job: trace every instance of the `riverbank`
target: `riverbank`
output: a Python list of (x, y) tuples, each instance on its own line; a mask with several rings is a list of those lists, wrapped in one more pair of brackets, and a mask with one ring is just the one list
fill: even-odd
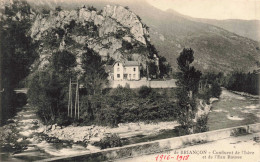
[(197, 112), (195, 120), (196, 120), (202, 116), (204, 115), (208, 115), (210, 112), (212, 108), (212, 104), (220, 99), (216, 98), (210, 98), (209, 103), (210, 104), (207, 104), (201, 100), (200, 101), (198, 107), (198, 112)]
[(148, 124), (143, 122), (135, 123), (122, 123), (117, 126), (119, 127), (113, 128), (109, 127), (97, 126), (93, 125), (89, 126), (76, 126), (78, 127), (70, 126), (62, 128), (56, 125), (51, 126), (52, 128), (48, 130), (48, 129), (44, 131), (44, 133), (51, 137), (55, 137), (62, 140), (71, 140), (75, 142), (80, 142), (80, 141), (84, 142), (88, 141), (92, 144), (95, 142), (99, 141), (104, 137), (109, 134), (118, 134), (120, 138), (126, 138), (143, 135), (144, 136), (150, 135), (158, 133), (163, 130), (168, 130), (175, 129), (173, 128), (179, 125), (176, 121), (169, 121), (171, 122), (166, 122), (150, 123)]
[(251, 97), (255, 99), (259, 99), (260, 97), (259, 95), (254, 95), (244, 92), (235, 91), (229, 90), (230, 91), (236, 94), (246, 97)]
[[(60, 140), (64, 140), (78, 142), (84, 142), (89, 144), (93, 144), (100, 141), (101, 139), (110, 134), (117, 134), (121, 139), (130, 138), (138, 136), (151, 136), (158, 135), (164, 131), (172, 130), (179, 125), (176, 121), (170, 121), (168, 122), (146, 123), (142, 122), (132, 123), (121, 123), (117, 125), (119, 126), (114, 128), (94, 125), (88, 126), (72, 126), (72, 125), (65, 127), (61, 127), (56, 124), (51, 126), (45, 126), (43, 134), (44, 133), (50, 137), (58, 138)], [(218, 98), (210, 98), (210, 104), (207, 104), (201, 101), (198, 107), (197, 117), (201, 117), (202, 115), (206, 115), (210, 112), (213, 102), (218, 101)]]

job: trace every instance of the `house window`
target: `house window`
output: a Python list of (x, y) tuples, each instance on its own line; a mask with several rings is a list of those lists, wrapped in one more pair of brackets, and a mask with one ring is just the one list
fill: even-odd
[(133, 71), (136, 71), (136, 68), (133, 68)]
[(133, 78), (135, 79), (135, 74), (133, 74)]
[(117, 74), (117, 78), (120, 78), (120, 74)]
[(122, 75), (124, 76), (124, 79), (127, 79), (127, 74)]
[(117, 68), (118, 73), (120, 70), (120, 68)]
[(129, 78), (131, 79), (131, 74), (129, 74)]

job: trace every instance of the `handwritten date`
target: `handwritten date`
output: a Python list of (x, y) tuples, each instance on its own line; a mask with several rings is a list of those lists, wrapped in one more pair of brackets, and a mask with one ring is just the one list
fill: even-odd
[(176, 160), (180, 161), (184, 160), (182, 161), (187, 160), (188, 160), (189, 156), (190, 155), (184, 155), (186, 156), (180, 155), (175, 156), (160, 154), (162, 155), (158, 155), (155, 157), (156, 161), (168, 160), (173, 159), (175, 158)]

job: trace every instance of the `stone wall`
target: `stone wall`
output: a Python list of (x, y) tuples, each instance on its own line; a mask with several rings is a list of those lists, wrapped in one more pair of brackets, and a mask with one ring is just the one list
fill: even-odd
[(131, 88), (140, 88), (142, 86), (147, 86), (153, 88), (172, 88), (176, 87), (176, 83), (175, 85), (176, 80), (172, 79), (173, 80), (159, 81), (149, 81), (145, 80), (135, 81), (116, 81), (114, 80), (110, 81), (109, 87), (113, 88), (117, 88), (119, 86), (125, 87), (128, 86)]
[(52, 158), (43, 160), (41, 161), (99, 161), (106, 161), (118, 159), (123, 158), (140, 156), (141, 155), (157, 153), (165, 151), (169, 151), (175, 149), (182, 148), (188, 145), (192, 145), (201, 143), (206, 142), (214, 141), (223, 139), (228, 138), (231, 136), (243, 135), (243, 134), (260, 132), (260, 123), (255, 124), (247, 125), (218, 130), (190, 135), (184, 136), (165, 139), (149, 142), (140, 143), (136, 144), (129, 145), (122, 147), (112, 148), (85, 154), (80, 154), (72, 156)]

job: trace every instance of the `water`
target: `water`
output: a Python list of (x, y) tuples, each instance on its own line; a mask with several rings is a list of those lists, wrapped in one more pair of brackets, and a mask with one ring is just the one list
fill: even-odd
[(211, 111), (209, 114), (208, 121), (209, 130), (214, 130), (232, 127), (244, 125), (248, 124), (259, 123), (260, 121), (260, 108), (259, 99), (250, 97), (246, 97), (239, 95), (233, 93), (224, 89), (220, 97), (220, 100), (213, 103)]
[[(85, 147), (79, 144), (76, 144), (70, 141), (55, 142), (55, 139), (51, 139), (47, 140), (41, 137), (45, 135), (42, 132), (43, 130), (36, 115), (34, 110), (27, 104), (14, 118), (10, 120), (10, 123), (6, 125), (9, 128), (3, 131), (7, 130), (11, 131), (12, 135), (8, 142), (8, 147), (2, 145), (0, 149), (0, 161), (30, 161), (43, 159), (58, 156), (70, 155), (82, 153), (88, 153), (91, 149), (91, 145)], [(209, 130), (214, 130), (237, 126), (256, 123), (260, 122), (260, 110), (259, 99), (237, 95), (233, 93), (223, 89), (221, 96), (219, 100), (214, 102), (210, 113), (208, 122)], [(142, 142), (155, 140), (177, 136), (176, 130), (165, 130), (165, 131), (152, 135), (148, 136), (144, 135), (133, 137), (127, 138), (125, 144), (137, 143)]]
[[(44, 159), (59, 156), (73, 155), (81, 153), (90, 153), (89, 149), (85, 147), (82, 143), (78, 144), (72, 141), (61, 141), (56, 138), (52, 138), (47, 136), (43, 133), (44, 127), (40, 122), (36, 114), (34, 109), (28, 105), (23, 107), (22, 111), (18, 112), (14, 118), (9, 120), (9, 124), (7, 124), (1, 128), (5, 133), (0, 133), (8, 138), (0, 138), (0, 161), (32, 161)], [(5, 139), (6, 142), (2, 142), (1, 139)]]

